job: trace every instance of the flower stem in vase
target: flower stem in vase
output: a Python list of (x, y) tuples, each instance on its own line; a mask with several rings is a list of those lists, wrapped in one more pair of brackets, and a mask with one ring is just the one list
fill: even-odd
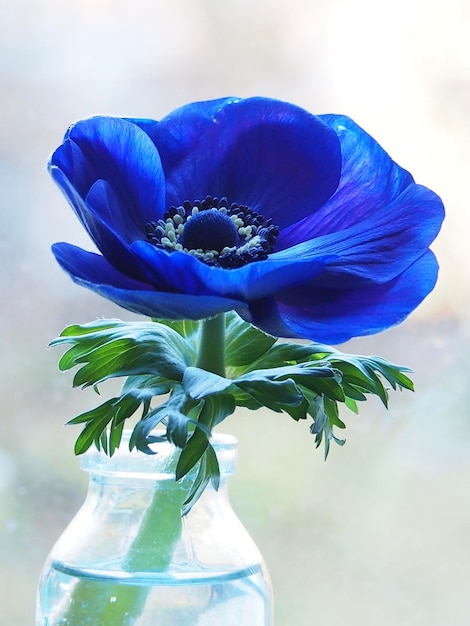
[(71, 594), (68, 609), (64, 616), (64, 622), (72, 626), (91, 623), (102, 626), (125, 626), (134, 624), (143, 611), (150, 588), (146, 584), (138, 585), (139, 573), (146, 573), (147, 577), (153, 573), (166, 571), (172, 559), (174, 548), (181, 535), (182, 524), (181, 511), (186, 492), (179, 484), (174, 483), (167, 488), (156, 490), (148, 507), (145, 512), (136, 536), (132, 542), (123, 564), (123, 570), (129, 573), (129, 580), (123, 578), (121, 582), (89, 578), (78, 580)]

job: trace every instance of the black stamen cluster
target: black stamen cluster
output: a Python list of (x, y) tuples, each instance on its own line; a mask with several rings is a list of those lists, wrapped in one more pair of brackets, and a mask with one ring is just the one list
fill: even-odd
[[(169, 219), (174, 226), (176, 232), (179, 225), (183, 223), (183, 231), (185, 223), (194, 215), (194, 207), (199, 212), (214, 209), (223, 211), (230, 218), (237, 217), (243, 225), (244, 229), (251, 228), (251, 233), (248, 239), (241, 238), (239, 245), (231, 248), (214, 257), (200, 259), (205, 263), (225, 268), (236, 268), (255, 261), (266, 259), (274, 250), (276, 240), (280, 229), (272, 223), (272, 219), (265, 220), (263, 216), (247, 206), (234, 203), (229, 204), (226, 197), (213, 197), (208, 195), (203, 201), (197, 200), (193, 202), (186, 200), (179, 207), (171, 206), (160, 220), (148, 223), (145, 227), (147, 240), (158, 247), (169, 250), (162, 242), (162, 238), (169, 236), (166, 225)], [(176, 234), (176, 239), (179, 243), (183, 238)], [(256, 237), (256, 241), (252, 241)]]

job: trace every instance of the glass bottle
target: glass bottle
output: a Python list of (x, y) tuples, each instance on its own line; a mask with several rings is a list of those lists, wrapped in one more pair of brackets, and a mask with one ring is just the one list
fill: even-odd
[(112, 458), (94, 449), (81, 456), (81, 467), (89, 473), (89, 488), (84, 504), (52, 550), (43, 569), (38, 592), (36, 626), (221, 626), (272, 626), (271, 589), (268, 575), (260, 553), (232, 509), (228, 497), (226, 480), (235, 470), (237, 443), (233, 436), (215, 435), (212, 441), (220, 465), (221, 483), (217, 492), (209, 485), (188, 514), (181, 518), (180, 509), (188, 490), (188, 479), (175, 482), (174, 473), (177, 457), (176, 449), (168, 442), (153, 444), (154, 456), (134, 451), (130, 453), (125, 439)]

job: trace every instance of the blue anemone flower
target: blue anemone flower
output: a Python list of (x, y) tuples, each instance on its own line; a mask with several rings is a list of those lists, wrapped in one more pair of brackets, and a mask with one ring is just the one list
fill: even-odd
[(276, 100), (258, 97), (245, 99), (231, 98), (187, 104), (160, 120), (96, 117), (73, 124), (51, 159), (48, 167), (101, 254), (87, 251), (64, 242), (52, 246), (57, 261), (73, 280), (131, 311), (162, 319), (204, 319), (233, 309), (247, 321), (276, 336), (306, 338), (327, 343), (339, 343), (353, 337), (379, 332), (402, 321), (433, 290), (439, 267), (429, 247), (439, 231), (444, 213), (441, 199), (429, 189), (415, 183), (411, 175), (395, 163), (373, 138), (347, 117), (339, 115), (313, 115), (296, 106)]

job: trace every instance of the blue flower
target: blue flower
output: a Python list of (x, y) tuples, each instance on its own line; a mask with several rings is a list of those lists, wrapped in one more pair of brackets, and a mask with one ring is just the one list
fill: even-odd
[(73, 280), (131, 311), (156, 318), (177, 319), (203, 319), (230, 310), (269, 333), (282, 337), (298, 337), (337, 344), (355, 336), (378, 332), (402, 321), (433, 290), (439, 266), (429, 247), (439, 231), (444, 212), (439, 196), (415, 182), (410, 174), (398, 166), (368, 134), (347, 117), (336, 115), (313, 115), (293, 105), (267, 98), (227, 99), (188, 104), (158, 122), (151, 120), (96, 117), (73, 124), (50, 160), (49, 169), (101, 254), (86, 251), (64, 242), (52, 246), (57, 261)]

